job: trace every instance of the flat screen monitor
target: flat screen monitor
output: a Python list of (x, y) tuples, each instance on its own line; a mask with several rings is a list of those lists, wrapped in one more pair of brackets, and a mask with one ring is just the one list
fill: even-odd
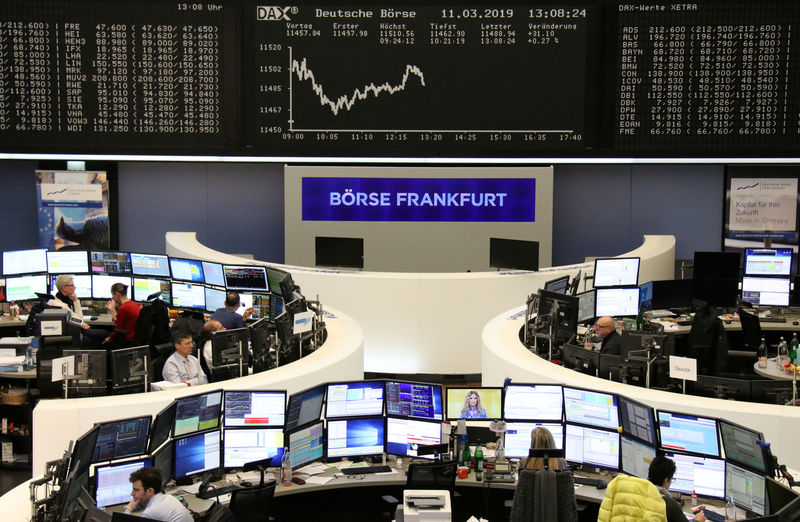
[(172, 479), (173, 469), (174, 468), (173, 461), (174, 450), (172, 441), (170, 441), (155, 452), (151, 452), (153, 466), (161, 471), (162, 477), (162, 488)]
[(222, 265), (215, 262), (201, 261), (205, 282), (207, 284), (221, 287), (225, 286), (225, 280)]
[(205, 306), (207, 311), (214, 312), (219, 309), (225, 307), (226, 291), (208, 287), (204, 287), (205, 299)]
[(725, 468), (725, 486), (726, 496), (732, 499), (738, 509), (746, 508), (748, 516), (762, 516), (766, 514), (767, 509), (766, 480), (764, 474), (754, 472), (728, 461)]
[(676, 465), (676, 470), (672, 484), (669, 490), (689, 495), (694, 491), (697, 495), (720, 499), (725, 498), (725, 463), (724, 459), (669, 453), (665, 453), (666, 457), (672, 459)]
[(89, 470), (91, 464), (95, 449), (100, 427), (99, 425), (95, 425), (75, 442), (70, 459), (69, 473), (74, 476), (80, 475)]
[(618, 400), (616, 395), (576, 388), (564, 387), (564, 398), (565, 418), (567, 422), (615, 430), (619, 428)]
[(541, 316), (555, 313), (555, 325), (554, 330), (555, 336), (554, 343), (559, 346), (568, 341), (577, 333), (578, 313), (578, 298), (575, 296), (569, 296), (547, 291), (546, 289), (538, 291), (539, 299), (537, 311), (537, 315)]
[(277, 269), (269, 267), (266, 267), (267, 274), (268, 280), (269, 291), (274, 295), (278, 296), (282, 295), (282, 291), (280, 283), (283, 278), (287, 273), (287, 272)]
[(261, 391), (249, 390), (245, 391), (231, 390), (226, 390), (224, 397), (224, 427), (282, 427), (285, 423), (286, 401), (286, 391)]
[(170, 270), (172, 279), (182, 281), (193, 283), (205, 283), (202, 261), (191, 259), (174, 258), (170, 257), (169, 260)]
[(600, 288), (596, 289), (596, 297), (595, 312), (597, 317), (602, 317), (606, 316), (615, 317), (632, 317), (638, 315), (639, 297), (639, 287), (631, 287), (629, 288)]
[(240, 307), (235, 312), (243, 316), (248, 307), (253, 309), (249, 319), (258, 320), (263, 318), (269, 320), (272, 318), (271, 307), (271, 294), (267, 293), (240, 293)]
[(228, 469), (242, 467), (248, 463), (271, 458), (274, 465), (278, 465), (282, 460), (284, 451), (284, 434), (282, 428), (234, 429), (224, 429), (223, 450), (223, 466)]
[(171, 282), (167, 279), (141, 278), (135, 277), (133, 280), (133, 300), (139, 302), (146, 302), (150, 296), (160, 292), (159, 299), (167, 303), (172, 303), (171, 292)]
[(284, 303), (283, 298), (279, 295), (271, 294), (271, 300), (270, 304), (271, 312), (271, 320), (273, 320), (284, 312)]
[(90, 269), (91, 273), (114, 274), (123, 274), (128, 275), (132, 274), (132, 268), (130, 254), (127, 252), (101, 251), (89, 251)]
[(288, 401), (286, 419), (286, 431), (291, 431), (297, 428), (310, 424), (319, 420), (322, 413), (322, 409), (324, 401), (326, 386), (322, 385), (290, 395)]
[(266, 268), (262, 266), (244, 266), (224, 265), (223, 270), (225, 281), (225, 286), (230, 290), (268, 291), (268, 287), (266, 271)]
[(248, 325), (250, 336), (250, 345), (252, 353), (253, 363), (253, 372), (263, 371), (274, 367), (270, 351), (272, 348), (272, 341), (274, 337), (272, 327), (267, 319), (263, 318)]
[(11, 251), (3, 251), (3, 276), (47, 272), (48, 265), (47, 260), (47, 248), (34, 249)]
[(596, 259), (594, 269), (594, 276), (593, 283), (595, 288), (605, 288), (623, 286), (638, 286), (638, 274), (640, 262), (640, 258), (635, 257), (633, 258), (618, 258)]
[(559, 294), (566, 294), (569, 285), (569, 281), (570, 277), (568, 275), (561, 277), (546, 282), (543, 289), (545, 290)]
[(631, 436), (653, 447), (657, 446), (657, 434), (654, 411), (651, 407), (635, 401), (623, 396), (619, 396), (619, 413), (620, 421), (624, 434)]
[(489, 253), (489, 266), (493, 268), (504, 269), (533, 270), (532, 271), (538, 270), (539, 266), (539, 243), (536, 241), (530, 241), (499, 238), (490, 238)]
[(417, 419), (388, 417), (386, 421), (386, 450), (388, 454), (420, 458), (434, 458), (435, 455), (418, 456), (418, 450), (420, 446), (442, 444), (442, 424), (439, 422), (416, 420)]
[[(641, 360), (630, 360), (623, 356), (608, 354), (602, 354), (599, 360), (599, 368), (598, 375), (602, 378), (606, 378), (612, 381), (619, 382), (625, 381), (628, 385), (640, 386), (644, 387), (646, 385), (647, 361)], [(623, 341), (622, 352), (626, 353), (625, 337), (622, 337)], [(638, 343), (634, 348), (639, 349)]]
[(142, 455), (146, 453), (150, 425), (152, 418), (148, 416), (133, 418), (110, 422), (102, 423), (99, 430), (93, 455), (92, 462), (99, 462), (113, 460)]
[(385, 385), (386, 411), (387, 415), (401, 416), (420, 419), (443, 420), (442, 385), (433, 384), (386, 380)]
[(657, 414), (660, 442), (663, 449), (670, 451), (679, 451), (693, 453), (713, 457), (720, 456), (716, 419), (666, 411), (659, 410)]
[(620, 454), (621, 452), (621, 469), (624, 473), (648, 480), (650, 464), (656, 455), (656, 451), (654, 447), (631, 438), (623, 434), (621, 437)]
[(563, 388), (559, 385), (529, 384), (515, 384), (507, 385), (505, 393), (503, 418), (507, 420), (522, 420), (561, 421), (563, 414)]
[(176, 404), (172, 402), (158, 413), (155, 417), (152, 425), (150, 439), (148, 447), (148, 453), (152, 454), (163, 444), (167, 441), (174, 423)]
[(787, 277), (755, 277), (747, 276), (742, 278), (742, 300), (750, 303), (756, 306), (789, 306), (791, 287), (791, 278)]
[(174, 453), (174, 471), (173, 476), (177, 479), (198, 474), (219, 468), (221, 460), (220, 433), (219, 429), (193, 435), (173, 441)]
[(523, 422), (510, 421), (506, 423), (506, 431), (504, 434), (504, 448), (506, 457), (511, 458), (523, 458), (527, 457), (531, 444), (531, 433), (537, 428), (542, 427), (548, 429), (553, 436), (557, 449), (563, 449), (564, 445), (564, 431), (563, 424), (559, 423), (545, 423)]
[(692, 279), (677, 280), (665, 280), (651, 281), (640, 286), (640, 293), (639, 295), (640, 307), (646, 310), (659, 310), (690, 307), (692, 299)]
[[(92, 275), (88, 274), (80, 274), (78, 275), (72, 275), (73, 283), (75, 286), (75, 293), (79, 299), (92, 299)], [(58, 291), (56, 284), (59, 275), (50, 275), (50, 294), (55, 296)]]
[(383, 414), (383, 403), (384, 381), (362, 381), (360, 382), (351, 382), (331, 383), (327, 384), (326, 418), (357, 417), (379, 415)]
[(326, 454), (328, 458), (337, 458), (376, 455), (385, 453), (385, 426), (383, 417), (375, 417), (340, 419), (327, 421)]
[(324, 455), (324, 433), (323, 424), (321, 421), (315, 423), (288, 433), (288, 447), (290, 451), (290, 462), (293, 469), (296, 469), (311, 463), (322, 459)]
[(502, 418), (502, 388), (484, 387), (461, 388), (451, 387), (447, 389), (447, 419), (472, 419), (481, 420), (498, 419)]
[(57, 250), (57, 251), (47, 251), (47, 272), (51, 274), (74, 274), (89, 273), (89, 268), (88, 255), (87, 251)]
[(206, 308), (205, 299), (205, 288), (201, 285), (197, 284), (174, 282), (171, 283), (171, 290), (172, 306), (179, 308), (198, 309), (203, 310)]
[(740, 465), (756, 471), (762, 474), (766, 474), (766, 466), (763, 452), (758, 442), (764, 440), (763, 434), (759, 432), (731, 422), (723, 419), (719, 419), (719, 427), (724, 454), (727, 461), (736, 463)]
[(135, 347), (117, 349), (110, 352), (112, 371), (112, 384), (113, 388), (118, 388), (132, 386), (142, 387), (138, 391), (149, 391), (144, 389), (145, 376), (152, 375), (152, 361), (150, 361), (150, 350), (149, 346), (139, 346)]
[(325, 237), (315, 236), (315, 266), (353, 268), (361, 269), (364, 268), (364, 238)]
[(596, 466), (601, 468), (615, 470), (619, 470), (620, 448), (620, 436), (618, 432), (575, 425), (567, 423), (565, 430), (565, 457), (568, 462), (584, 465)]
[(568, 344), (563, 345), (563, 358), (565, 366), (569, 368), (588, 375), (597, 376), (600, 367), (601, 355), (599, 351), (592, 350), (588, 350), (583, 346)]
[(790, 518), (800, 512), (800, 496), (792, 489), (777, 481), (771, 477), (766, 477), (766, 489), (770, 514), (789, 515), (789, 517), (783, 518), (779, 517), (777, 521), (782, 522), (790, 520), (793, 522), (797, 522), (797, 518)]
[(740, 254), (736, 252), (695, 252), (693, 260), (692, 296), (712, 306), (735, 306), (738, 298)]
[(196, 432), (214, 429), (218, 428), (222, 402), (222, 390), (214, 391), (180, 398), (176, 399), (176, 407), (175, 420), (173, 428), (173, 437), (178, 437)]
[(130, 288), (132, 281), (131, 277), (122, 275), (92, 274), (92, 299), (111, 299), (112, 297), (111, 287), (113, 284), (120, 283), (128, 287), (127, 297), (132, 297), (130, 294)]
[(279, 295), (283, 298), (285, 304), (289, 303), (295, 299), (295, 285), (292, 277), (290, 273), (284, 273), (279, 283), (280, 289)]
[(47, 274), (41, 274), (39, 275), (32, 275), (13, 277), (7, 277), (5, 280), (6, 300), (9, 302), (17, 301), (34, 300), (38, 299), (37, 293), (44, 294), (48, 293)]
[(131, 260), (132, 272), (135, 275), (169, 278), (171, 274), (167, 255), (130, 253)]
[(744, 275), (749, 276), (790, 276), (791, 272), (793, 252), (791, 248), (748, 248), (745, 250), (744, 271)]
[(597, 315), (595, 312), (595, 290), (589, 290), (591, 291), (584, 292), (577, 295), (578, 301), (578, 314), (577, 321), (580, 323), (592, 322)]
[(96, 487), (95, 492), (96, 504), (98, 508), (103, 508), (117, 504), (128, 503), (131, 498), (131, 485), (129, 478), (132, 473), (142, 468), (151, 466), (151, 459), (144, 459), (133, 461), (95, 467), (95, 479)]
[(106, 350), (70, 349), (66, 349), (61, 353), (65, 356), (75, 356), (74, 369), (75, 375), (79, 377), (73, 382), (79, 387), (100, 388), (105, 394), (107, 373), (107, 354)]
[(228, 366), (239, 366), (241, 359), (243, 367), (243, 371), (247, 371), (247, 360), (249, 353), (249, 335), (250, 331), (246, 327), (236, 329), (215, 331), (211, 335), (212, 365), (216, 368)]

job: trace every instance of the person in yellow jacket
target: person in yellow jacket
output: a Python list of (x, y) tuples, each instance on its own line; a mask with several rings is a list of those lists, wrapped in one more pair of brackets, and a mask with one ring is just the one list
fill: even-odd
[(667, 522), (665, 502), (656, 486), (647, 480), (620, 474), (609, 483), (599, 510), (597, 522)]

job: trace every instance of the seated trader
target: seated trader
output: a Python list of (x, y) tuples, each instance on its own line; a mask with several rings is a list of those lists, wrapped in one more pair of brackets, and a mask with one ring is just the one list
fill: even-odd
[[(657, 487), (666, 505), (666, 514), (668, 522), (684, 522), (687, 520), (681, 509), (680, 504), (673, 498), (668, 489), (674, 479), (673, 478), (676, 471), (676, 464), (670, 459), (662, 455), (657, 455), (651, 462), (648, 473), (648, 480)], [(702, 510), (694, 516), (694, 521), (703, 521), (707, 520)]]
[(179, 383), (183, 382), (189, 385), (204, 384), (209, 382), (196, 357), (191, 355), (194, 347), (191, 333), (183, 331), (174, 331), (172, 334), (172, 340), (176, 351), (166, 361), (163, 368), (162, 375), (163, 379), (175, 383)]
[(125, 514), (141, 510), (141, 516), (146, 519), (170, 522), (194, 522), (193, 517), (180, 501), (174, 497), (161, 492), (162, 475), (159, 469), (152, 467), (143, 467), (131, 474), (129, 479), (132, 484), (131, 500), (124, 509)]
[(601, 354), (617, 355), (621, 355), (621, 349), (622, 345), (621, 336), (616, 333), (615, 322), (612, 317), (605, 316), (598, 319), (594, 326), (594, 328), (597, 334), (602, 341), (600, 351)]
[(112, 299), (106, 303), (106, 307), (109, 311), (115, 324), (115, 329), (104, 341), (105, 344), (110, 344), (116, 347), (125, 347), (132, 346), (135, 335), (135, 328), (141, 307), (135, 302), (127, 298), (128, 286), (121, 283), (114, 283), (111, 287)]
[(210, 319), (218, 321), (227, 329), (243, 328), (245, 325), (244, 321), (248, 320), (254, 311), (253, 307), (246, 308), (241, 316), (237, 312), (240, 306), (240, 298), (238, 292), (229, 292), (226, 297), (225, 303), (225, 307), (217, 309)]
[(82, 333), (84, 346), (91, 346), (100, 343), (105, 339), (107, 332), (101, 329), (90, 329), (90, 326), (85, 322), (80, 301), (75, 291), (74, 279), (72, 275), (62, 274), (56, 280), (56, 286), (57, 292), (55, 298), (50, 300), (45, 304), (48, 306), (61, 308), (70, 311), (73, 318), (77, 318), (81, 320)]
[(202, 345), (203, 347), (203, 355), (207, 368), (211, 369), (213, 367), (212, 360), (212, 347), (211, 334), (214, 332), (227, 330), (218, 320), (211, 319), (203, 325), (201, 337), (203, 341)]
[[(541, 427), (537, 427), (531, 433), (531, 438), (530, 449), (553, 449), (557, 448), (553, 435), (547, 428)], [(532, 469), (537, 470), (544, 468), (544, 459), (540, 457), (533, 458), (531, 457), (524, 457), (520, 463), (520, 469)], [(562, 470), (567, 470), (567, 462), (562, 458), (548, 458), (548, 465), (551, 469)]]

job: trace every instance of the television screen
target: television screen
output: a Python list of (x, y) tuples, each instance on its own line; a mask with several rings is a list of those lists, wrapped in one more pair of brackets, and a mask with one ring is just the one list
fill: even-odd
[(170, 257), (169, 259), (170, 269), (172, 279), (182, 281), (193, 283), (204, 283), (204, 275), (202, 262), (198, 260), (174, 258)]
[(326, 454), (328, 458), (365, 456), (381, 454), (385, 452), (385, 427), (383, 417), (370, 417), (366, 418), (354, 418), (331, 420), (327, 421), (327, 435)]
[(224, 427), (272, 427), (284, 425), (286, 406), (286, 391), (242, 391), (226, 390), (224, 408)]
[(80, 274), (89, 272), (88, 252), (83, 251), (57, 250), (57, 251), (47, 251), (47, 272), (51, 274)]
[(351, 417), (378, 415), (383, 414), (383, 401), (384, 381), (363, 381), (359, 382), (331, 383), (327, 384), (326, 418)]
[(204, 275), (205, 283), (210, 285), (219, 286), (225, 286), (225, 282), (222, 265), (222, 264), (205, 261), (201, 262)]
[(3, 276), (33, 273), (47, 272), (48, 265), (47, 260), (47, 249), (35, 249), (11, 251), (3, 251)]
[(515, 384), (506, 386), (503, 418), (507, 420), (524, 420), (561, 421), (563, 412), (563, 395), (562, 386), (558, 385), (526, 384)]
[(95, 445), (92, 462), (97, 462), (113, 460), (146, 454), (151, 417), (146, 415), (145, 417), (133, 418), (117, 421), (101, 423)]
[(90, 251), (89, 255), (90, 259), (90, 269), (92, 273), (115, 274), (123, 274), (130, 275), (132, 272), (132, 268), (130, 254), (126, 252), (94, 251)]
[(133, 300), (139, 302), (144, 302), (148, 301), (148, 297), (158, 292), (161, 292), (159, 299), (167, 303), (171, 303), (171, 282), (167, 279), (133, 278)]
[(279, 465), (283, 457), (284, 449), (284, 436), (282, 428), (244, 429), (231, 429), (224, 429), (223, 450), (223, 467), (228, 468), (240, 468), (248, 463), (271, 458), (273, 467)]
[(548, 429), (553, 436), (557, 449), (563, 449), (564, 445), (564, 431), (563, 426), (560, 422), (556, 423), (547, 423), (525, 422), (510, 421), (506, 423), (506, 431), (504, 434), (504, 446), (506, 458), (523, 458), (527, 457), (531, 446), (531, 434), (537, 428), (542, 427)]
[(576, 388), (564, 387), (564, 398), (565, 418), (568, 422), (616, 430), (619, 426), (617, 395)]
[(176, 282), (171, 282), (171, 288), (172, 306), (179, 308), (198, 309), (203, 310), (206, 308), (205, 301), (205, 289), (202, 285)]
[(660, 439), (662, 448), (666, 450), (675, 450), (699, 454), (714, 457), (720, 456), (716, 419), (666, 411), (659, 410), (657, 414)]
[(310, 423), (315, 422), (320, 419), (325, 395), (326, 385), (321, 385), (291, 395), (288, 400), (286, 419), (286, 431), (290, 431)]
[(619, 470), (620, 436), (618, 432), (580, 426), (566, 423), (565, 436), (565, 457), (568, 462), (583, 464), (614, 470)]
[(439, 422), (425, 421), (406, 418), (387, 417), (386, 422), (387, 453), (394, 455), (433, 459), (435, 455), (427, 455), (420, 457), (418, 451), (420, 446), (440, 444), (442, 440), (442, 424)]
[(96, 504), (98, 508), (104, 508), (111, 505), (127, 503), (131, 500), (131, 485), (129, 478), (132, 473), (142, 468), (151, 466), (151, 459), (140, 460), (95, 467), (95, 473), (96, 487), (95, 492)]
[(222, 390), (218, 390), (176, 399), (176, 407), (175, 420), (173, 428), (173, 438), (199, 431), (214, 429), (218, 427), (222, 401)]
[(92, 299), (112, 299), (111, 285), (118, 283), (125, 284), (128, 288), (127, 297), (132, 298), (130, 288), (132, 282), (131, 277), (120, 275), (92, 274)]
[(173, 444), (174, 450), (174, 475), (176, 479), (194, 475), (219, 468), (221, 460), (220, 455), (221, 451), (220, 444), (220, 430), (216, 430), (198, 434), (175, 440)]
[(388, 380), (385, 384), (386, 410), (387, 415), (391, 415), (434, 420), (443, 420), (442, 385)]
[(751, 276), (787, 276), (791, 275), (792, 260), (793, 251), (789, 248), (747, 248), (745, 252), (744, 275)]
[(639, 303), (639, 287), (632, 287), (630, 288), (599, 288), (595, 290), (596, 294), (595, 313), (597, 317), (602, 317), (607, 316), (614, 317), (637, 316)]
[(623, 434), (621, 437), (621, 469), (624, 473), (644, 479), (648, 478), (650, 464), (656, 455), (656, 451), (654, 447), (638, 441)]
[(131, 259), (132, 271), (134, 275), (138, 275), (170, 278), (170, 271), (168, 259), (166, 255), (131, 253), (130, 255)]
[(538, 270), (539, 266), (539, 243), (536, 241), (530, 241), (499, 238), (490, 238), (490, 243), (489, 247), (490, 253), (489, 266), (495, 268), (503, 269)]
[(318, 266), (351, 268), (364, 268), (364, 238), (326, 237), (317, 236), (315, 239), (315, 265)]
[(324, 433), (323, 424), (321, 421), (288, 433), (288, 447), (290, 451), (290, 461), (293, 469), (299, 468), (308, 464), (322, 459), (324, 455)]
[(224, 265), (223, 270), (226, 287), (230, 290), (268, 291), (266, 269), (262, 266), (238, 266)]
[(690, 495), (694, 492), (699, 496), (703, 496), (721, 499), (725, 498), (725, 461), (721, 459), (679, 454), (665, 453), (666, 457), (672, 459), (676, 465), (676, 470), (673, 481), (669, 489), (672, 491)]
[(447, 419), (502, 419), (502, 388), (474, 387), (472, 388), (447, 388)]
[(42, 274), (38, 275), (33, 275), (13, 277), (7, 277), (5, 281), (6, 300), (9, 302), (18, 301), (33, 300), (38, 299), (37, 293), (44, 294), (48, 294), (47, 274)]
[(595, 259), (594, 276), (594, 288), (605, 288), (621, 286), (634, 286), (638, 285), (638, 275), (640, 258), (621, 258)]

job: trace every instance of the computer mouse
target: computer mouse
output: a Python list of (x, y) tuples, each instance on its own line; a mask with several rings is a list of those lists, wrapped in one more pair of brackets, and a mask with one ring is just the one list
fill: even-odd
[(251, 487), (252, 485), (252, 483), (248, 481), (241, 481), (240, 484), (241, 487)]
[(92, 316), (90, 320), (93, 321), (97, 321), (98, 319), (98, 317), (96, 316), (93, 317)]
[(796, 321), (794, 321), (791, 323), (795, 326), (796, 326), (800, 325), (800, 322)]

